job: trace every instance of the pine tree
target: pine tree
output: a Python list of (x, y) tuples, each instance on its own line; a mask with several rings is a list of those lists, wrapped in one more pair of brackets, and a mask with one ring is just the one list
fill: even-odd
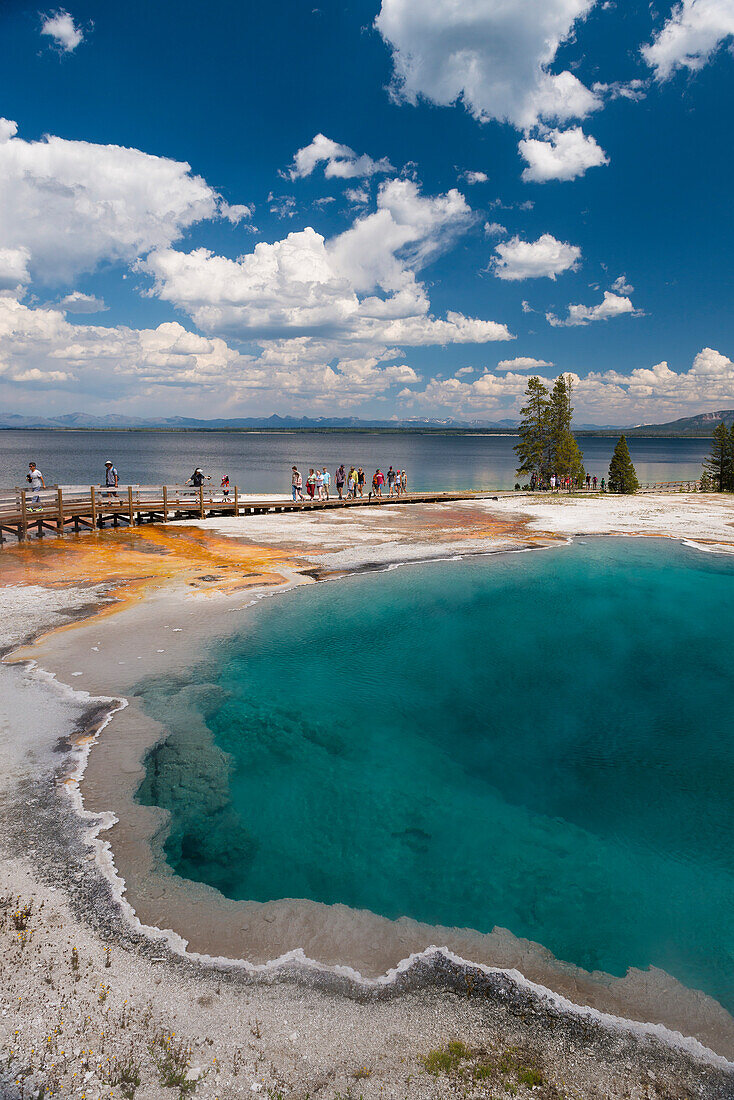
[(625, 436), (622, 434), (616, 446), (609, 466), (608, 481), (609, 491), (627, 494), (635, 493), (639, 488), (639, 484), (629, 451)]
[(734, 449), (734, 424), (731, 435), (722, 420), (714, 430), (711, 453), (704, 461), (704, 470), (713, 483), (714, 489), (718, 491), (732, 490), (732, 472), (734, 464), (732, 460)]
[(527, 401), (521, 411), (522, 417), (519, 427), (520, 442), (513, 447), (518, 457), (517, 474), (543, 476), (548, 434), (548, 390), (536, 375), (528, 380), (525, 396)]
[(559, 476), (577, 478), (581, 484), (585, 477), (585, 470), (583, 464), (583, 456), (570, 429), (563, 434), (556, 447), (554, 469)]
[(568, 476), (582, 480), (586, 474), (583, 465), (583, 456), (571, 431), (573, 408), (571, 401), (572, 387), (570, 376), (560, 375), (555, 383), (549, 400), (548, 416), (547, 473)]

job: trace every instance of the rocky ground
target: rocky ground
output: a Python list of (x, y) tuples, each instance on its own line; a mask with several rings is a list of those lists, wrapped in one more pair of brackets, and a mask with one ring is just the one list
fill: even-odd
[[(57, 737), (46, 754), (36, 736), (44, 723), (42, 682), (29, 685), (21, 710), (10, 707), (10, 695), (26, 671), (5, 667), (0, 688), (4, 772), (0, 800), (0, 1096), (12, 1100), (56, 1095), (85, 1098), (243, 1097), (255, 1095), (292, 1100), (361, 1098), (526, 1097), (577, 1100), (730, 1100), (734, 1095), (734, 1066), (691, 1042), (676, 1045), (662, 1029), (633, 1026), (569, 1007), (510, 973), (471, 968), (437, 952), (403, 968), (391, 983), (367, 987), (297, 962), (259, 971), (223, 962), (209, 965), (173, 950), (165, 939), (142, 935), (124, 912), (90, 842), (87, 823), (73, 811), (75, 786), (67, 781), (79, 758), (71, 740)], [(219, 537), (236, 535), (326, 571), (389, 562), (419, 543), (442, 555), (523, 544), (546, 545), (575, 532), (670, 534), (716, 549), (733, 545), (734, 509), (700, 493), (693, 499), (613, 501), (539, 502), (529, 499), (421, 508), (380, 509), (379, 515), (249, 517), (258, 522), (230, 530), (228, 521), (211, 521)], [(76, 584), (49, 563), (62, 550), (49, 542), (48, 553), (11, 572), (17, 588), (0, 590), (6, 629), (1, 640), (6, 649), (76, 613), (87, 615), (105, 593), (76, 571)]]

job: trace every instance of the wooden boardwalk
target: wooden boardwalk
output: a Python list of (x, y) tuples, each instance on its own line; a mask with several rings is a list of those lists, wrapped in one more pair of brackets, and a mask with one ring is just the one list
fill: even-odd
[(302, 502), (276, 497), (241, 496), (236, 485), (227, 497), (219, 490), (181, 486), (118, 486), (117, 490), (91, 486), (88, 490), (55, 487), (39, 491), (23, 490), (0, 494), (0, 544), (8, 534), (18, 540), (50, 534), (61, 536), (68, 533), (122, 525), (133, 526), (143, 523), (164, 523), (174, 520), (203, 519), (209, 517), (259, 515), (270, 513), (302, 512), (396, 504), (438, 503), (490, 498), (498, 493), (469, 491), (418, 493), (407, 493), (400, 496), (368, 496), (345, 499), (333, 497), (326, 501), (306, 499)]
[[(22, 541), (31, 536), (57, 535), (114, 526), (196, 519), (220, 516), (242, 516), (361, 507), (377, 507), (392, 504), (417, 504), (494, 499), (516, 495), (512, 490), (459, 491), (407, 493), (397, 497), (367, 495), (358, 498), (297, 501), (271, 496), (241, 496), (236, 485), (226, 497), (222, 491), (203, 486), (120, 486), (115, 490), (94, 486), (87, 489), (54, 487), (38, 491), (18, 489), (0, 494), (0, 545), (8, 535)], [(640, 486), (640, 493), (696, 492), (699, 488), (699, 482), (648, 482)], [(531, 495), (539, 497), (564, 495), (585, 496), (588, 491), (580, 488), (569, 494), (564, 490), (553, 492), (536, 491)]]

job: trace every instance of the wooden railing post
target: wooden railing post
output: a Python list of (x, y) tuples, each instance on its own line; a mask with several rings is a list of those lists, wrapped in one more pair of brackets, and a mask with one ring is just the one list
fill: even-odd
[(26, 491), (21, 489), (21, 539), (24, 540), (27, 538), (27, 510)]
[(63, 497), (62, 487), (58, 487), (57, 493), (58, 513), (58, 518), (57, 522), (58, 532), (59, 535), (63, 534), (64, 530), (64, 520)]
[(90, 499), (91, 505), (92, 527), (96, 529), (97, 523), (97, 510), (95, 492), (95, 487), (90, 485)]
[(162, 490), (163, 494), (163, 522), (166, 523), (168, 516), (168, 508), (167, 487), (164, 485)]
[(204, 503), (203, 488), (203, 484), (199, 486), (199, 496), (200, 514), (200, 518), (203, 519), (204, 517)]
[(238, 488), (236, 484), (234, 487), (234, 514), (236, 518), (239, 514)]
[(132, 526), (134, 525), (133, 496), (132, 485), (128, 485), (128, 507), (129, 525)]

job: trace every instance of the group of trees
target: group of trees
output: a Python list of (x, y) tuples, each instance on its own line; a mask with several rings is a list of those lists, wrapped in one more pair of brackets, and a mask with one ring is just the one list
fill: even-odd
[(711, 454), (705, 459), (701, 484), (702, 490), (734, 491), (734, 422), (729, 430), (722, 421), (714, 430)]
[(571, 401), (571, 377), (562, 375), (557, 378), (551, 392), (536, 375), (529, 379), (526, 394), (526, 404), (521, 410), (522, 418), (519, 428), (520, 440), (514, 449), (518, 457), (518, 475), (535, 476), (538, 482), (547, 484), (551, 476), (584, 478), (583, 456), (571, 431), (573, 408)]
[[(572, 381), (570, 376), (560, 375), (550, 392), (537, 375), (529, 379), (525, 396), (526, 402), (521, 411), (522, 417), (519, 427), (519, 442), (514, 448), (518, 458), (517, 475), (534, 476), (539, 485), (548, 485), (552, 476), (576, 478), (578, 485), (584, 481), (583, 455), (571, 430), (573, 410), (572, 401)], [(635, 493), (639, 485), (624, 435), (617, 443), (610, 465), (608, 483), (610, 491), (621, 493)]]

